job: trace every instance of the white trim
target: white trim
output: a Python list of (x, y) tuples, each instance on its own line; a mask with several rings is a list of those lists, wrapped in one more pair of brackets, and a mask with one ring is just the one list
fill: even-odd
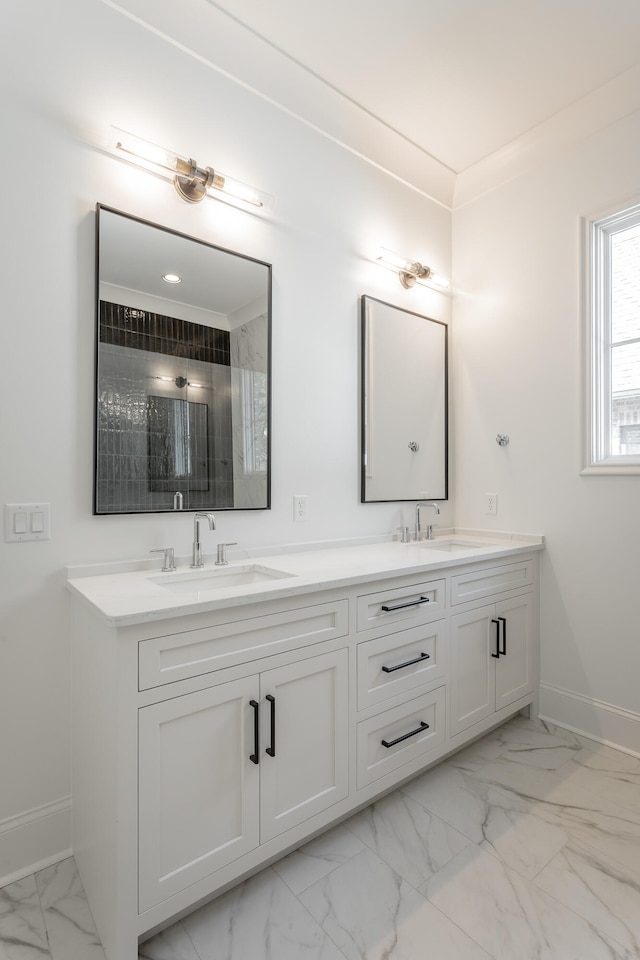
[(590, 463), (580, 471), (581, 475), (590, 476), (613, 475), (636, 475), (640, 474), (640, 461), (633, 464), (625, 464), (613, 462), (609, 460), (604, 460), (599, 462)]
[(540, 682), (540, 719), (547, 721), (639, 758), (638, 745), (640, 741), (640, 714), (612, 704), (549, 684)]
[(71, 820), (72, 800), (69, 796), (0, 821), (0, 887), (29, 875), (71, 855)]
[(640, 65), (636, 65), (577, 100), (458, 174), (455, 184), (453, 209), (458, 210), (515, 179), (566, 153), (605, 128), (634, 114), (640, 109)]

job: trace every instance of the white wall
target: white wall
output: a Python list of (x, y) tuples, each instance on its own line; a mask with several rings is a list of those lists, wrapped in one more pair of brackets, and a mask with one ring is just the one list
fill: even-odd
[[(457, 524), (544, 533), (548, 542), (542, 558), (542, 712), (553, 719), (638, 752), (640, 740), (638, 577), (640, 570), (640, 477), (581, 477), (581, 397), (580, 218), (640, 195), (640, 113), (618, 122), (566, 153), (458, 210), (454, 216), (454, 279), (463, 292), (454, 306), (455, 391), (456, 517)], [(498, 493), (499, 512), (495, 518), (484, 516), (483, 493)], [(501, 449), (494, 440), (497, 432), (510, 434), (510, 446)]]
[[(100, 202), (273, 263), (273, 498), (272, 511), (219, 514), (217, 538), (248, 546), (389, 532), (410, 518), (410, 505), (359, 504), (358, 403), (358, 297), (365, 293), (447, 321), (451, 300), (420, 286), (404, 292), (394, 275), (369, 263), (362, 255), (381, 243), (425, 260), (444, 273), (450, 273), (450, 213), (165, 41), (99, 0), (33, 0), (4, 9), (0, 85), (4, 147), (0, 154), (3, 193), (0, 238), (4, 280), (0, 356), (0, 503), (43, 501), (52, 504), (52, 539), (48, 542), (0, 544), (2, 605), (0, 613), (0, 882), (62, 855), (70, 842), (70, 617), (64, 582), (66, 564), (145, 556), (150, 548), (172, 544), (186, 556), (192, 538), (188, 516), (96, 517), (91, 516), (94, 319), (94, 206)], [(172, 187), (111, 158), (104, 150), (110, 123), (190, 154), (277, 196), (273, 219), (266, 222), (211, 201), (192, 207), (179, 200)], [(292, 494), (309, 495), (309, 522), (293, 524)], [(443, 509), (442, 524), (451, 520), (450, 508)]]

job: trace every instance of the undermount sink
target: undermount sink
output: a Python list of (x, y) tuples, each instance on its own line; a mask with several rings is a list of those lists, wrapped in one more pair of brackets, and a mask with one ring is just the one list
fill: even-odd
[(412, 545), (427, 549), (448, 552), (467, 551), (471, 549), (481, 549), (490, 545), (486, 543), (482, 543), (453, 539), (444, 539), (416, 541)]
[(294, 575), (282, 571), (256, 564), (250, 564), (212, 570), (197, 570), (181, 574), (173, 574), (169, 573), (148, 578), (154, 583), (172, 592), (181, 593), (208, 592), (225, 589), (232, 587), (263, 583), (279, 579), (289, 578)]

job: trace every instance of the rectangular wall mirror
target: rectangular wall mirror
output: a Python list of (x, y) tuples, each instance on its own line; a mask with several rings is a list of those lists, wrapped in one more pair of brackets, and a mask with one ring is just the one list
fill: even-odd
[(362, 357), (361, 380), (361, 502), (448, 499), (448, 328), (445, 324), (364, 295), (361, 299), (361, 339)]
[(99, 205), (97, 209), (97, 298), (95, 455), (94, 514), (110, 514), (233, 509), (265, 509), (270, 507), (271, 267), (267, 264)]

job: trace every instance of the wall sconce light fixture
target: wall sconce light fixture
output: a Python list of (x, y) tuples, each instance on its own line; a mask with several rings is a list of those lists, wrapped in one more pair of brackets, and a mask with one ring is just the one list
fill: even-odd
[(431, 268), (420, 263), (404, 257), (387, 248), (381, 247), (375, 259), (382, 265), (397, 272), (401, 283), (407, 289), (412, 288), (417, 282), (444, 292), (449, 292), (451, 284), (448, 278), (435, 272)]
[(265, 208), (271, 205), (272, 199), (269, 195), (218, 171), (209, 166), (201, 167), (193, 158), (189, 159), (118, 128), (111, 127), (110, 145), (117, 155), (121, 155), (142, 167), (164, 176), (172, 175), (174, 185), (180, 197), (190, 203), (198, 203), (207, 195), (223, 200), (238, 201), (260, 208)]
[(186, 386), (197, 388), (204, 388), (204, 384), (197, 383), (189, 380), (183, 376), (172, 377), (160, 375), (156, 375), (153, 379), (175, 384), (178, 388), (182, 389)]

